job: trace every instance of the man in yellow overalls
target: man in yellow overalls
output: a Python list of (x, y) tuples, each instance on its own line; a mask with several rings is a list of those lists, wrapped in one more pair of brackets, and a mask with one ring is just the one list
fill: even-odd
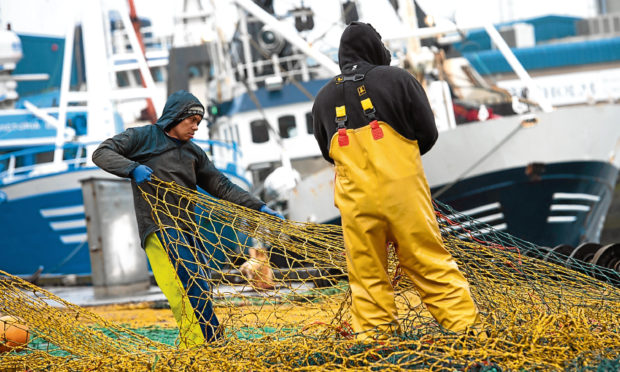
[(340, 37), (339, 62), (342, 73), (325, 85), (317, 95), (313, 108), (314, 132), (324, 157), (335, 165), (335, 203), (341, 213), (350, 287), (352, 292), (352, 306), (353, 328), (361, 339), (376, 336), (385, 337), (400, 330), (393, 289), (387, 273), (387, 242), (394, 242), (401, 267), (415, 284), (426, 307), (443, 327), (456, 332), (462, 332), (479, 321), (478, 311), (471, 297), (467, 281), (459, 271), (456, 262), (443, 246), (420, 156), (433, 147), (438, 135), (433, 114), (424, 90), (412, 75), (400, 68), (390, 66), (390, 54), (381, 41), (381, 37), (370, 24), (352, 22)]

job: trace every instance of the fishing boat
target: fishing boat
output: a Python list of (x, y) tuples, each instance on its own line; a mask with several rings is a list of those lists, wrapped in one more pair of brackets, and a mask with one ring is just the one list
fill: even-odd
[[(339, 223), (339, 213), (333, 204), (333, 170), (321, 156), (313, 136), (311, 109), (314, 95), (339, 71), (335, 61), (338, 38), (346, 23), (354, 20), (371, 21), (392, 51), (395, 65), (412, 65), (407, 52), (412, 49), (436, 116), (440, 137), (434, 149), (422, 158), (433, 196), (476, 220), (478, 239), (499, 230), (546, 247), (597, 241), (610, 204), (618, 170), (619, 106), (600, 96), (563, 106), (537, 90), (538, 75), (524, 84), (530, 95), (523, 95), (524, 88), (497, 89), (480, 77), (474, 62), (485, 51), (460, 51), (464, 57), (446, 57), (441, 70), (436, 63), (447, 40), (462, 31), (453, 25), (446, 27), (415, 25), (404, 15), (412, 13), (411, 2), (344, 2), (311, 7), (301, 3), (276, 18), (273, 5), (247, 0), (237, 0), (205, 7), (198, 1), (183, 13), (184, 43), (173, 45), (167, 52), (167, 68), (147, 95), (143, 90), (131, 97), (144, 100), (146, 96), (163, 101), (162, 85), (170, 92), (184, 87), (205, 101), (208, 107), (208, 130), (199, 135), (218, 167), (234, 180), (287, 214), (288, 219), (324, 223)], [(89, 148), (117, 131), (111, 118), (106, 125), (88, 125), (88, 135), (80, 136), (81, 142), (63, 143), (76, 155), (70, 159), (65, 155), (66, 168), (42, 175), (43, 167), (32, 168), (31, 163), (16, 173), (16, 165), (3, 171), (5, 202), (0, 207), (11, 213), (4, 213), (12, 253), (46, 242), (48, 248), (53, 241), (57, 248), (46, 250), (51, 259), (35, 259), (7, 271), (20, 274), (33, 272), (43, 262), (55, 272), (89, 272), (86, 230), (78, 180), (103, 173), (90, 165)], [(116, 58), (117, 62), (131, 60), (132, 76), (146, 69), (138, 53), (129, 58)], [(315, 30), (314, 13), (327, 11), (332, 22), (322, 29)], [(222, 30), (230, 23), (231, 7), (237, 27), (227, 35)], [(58, 136), (50, 135), (47, 144), (56, 151)], [(466, 93), (493, 90), (492, 98)], [(466, 74), (467, 87), (453, 80)], [(522, 48), (512, 48), (519, 62)], [(73, 193), (59, 192), (69, 183)], [(117, 79), (123, 70), (115, 64)], [(23, 153), (32, 159), (32, 148)], [(159, 68), (166, 64), (165, 58), (158, 61)], [(467, 118), (458, 117), (464, 107)], [(14, 157), (5, 155), (6, 164)], [(499, 54), (499, 48), (486, 52)], [(16, 213), (29, 208), (32, 212)], [(417, 46), (412, 40), (423, 40)]]
[[(91, 270), (81, 179), (114, 177), (97, 168), (91, 161), (91, 154), (101, 141), (131, 126), (148, 124), (143, 115), (148, 98), (156, 108), (162, 109), (166, 85), (161, 74), (156, 85), (150, 71), (166, 73), (167, 49), (148, 50), (143, 55), (129, 18), (129, 10), (118, 2), (106, 7), (100, 1), (89, 5), (76, 7), (77, 23), (68, 25), (66, 38), (62, 39), (47, 36), (19, 35), (12, 31), (4, 31), (0, 45), (4, 48), (0, 53), (4, 56), (3, 85), (14, 88), (5, 96), (0, 113), (0, 230), (2, 251), (8, 259), (3, 260), (0, 269), (18, 275), (29, 275), (38, 271), (44, 274), (89, 274)], [(236, 145), (209, 139), (205, 128), (197, 133), (195, 141), (210, 154), (218, 153), (213, 159), (216, 166), (234, 182), (247, 190), (252, 186), (239, 162), (240, 152)], [(44, 60), (46, 75), (11, 74), (23, 56), (34, 54), (39, 64)], [(58, 80), (47, 82), (42, 86), (56, 88), (42, 91), (30, 85), (22, 97), (17, 94), (17, 80), (29, 82), (51, 76)], [(83, 75), (72, 88), (71, 80), (78, 72)], [(83, 60), (74, 60), (74, 54), (83, 56)], [(48, 70), (51, 64), (58, 70)]]
[[(597, 242), (612, 198), (619, 167), (620, 105), (615, 104), (618, 96), (598, 95), (562, 101), (550, 96), (555, 91), (541, 83), (546, 68), (560, 68), (562, 63), (573, 69), (592, 70), (603, 62), (617, 69), (619, 57), (603, 51), (618, 40), (601, 39), (600, 35), (577, 35), (577, 18), (550, 17), (530, 20), (530, 30), (541, 43), (511, 48), (501, 36), (511, 24), (471, 31), (472, 38), (487, 33), (488, 50), (464, 53), (458, 58), (445, 57), (444, 40), (459, 27), (424, 27), (399, 34), (397, 24), (404, 26), (397, 9), (387, 6), (392, 16), (363, 17), (365, 8), (355, 10), (356, 19), (372, 22), (393, 52), (395, 63), (405, 64), (408, 45), (402, 38), (409, 37), (432, 41), (427, 48), (419, 44), (418, 63), (427, 63), (425, 82), (440, 134), (437, 144), (422, 160), (434, 198), (473, 218), (479, 224), (476, 238), (484, 239), (485, 233), (504, 232), (548, 248), (563, 244), (576, 246), (583, 242)], [(303, 38), (312, 8), (297, 9), (288, 13), (288, 19), (275, 18), (272, 10), (243, 0), (235, 2), (242, 11), (240, 30), (231, 48), (235, 53), (231, 77), (236, 77), (237, 93), (223, 99), (212, 95), (215, 115), (210, 130), (212, 138), (237, 142), (244, 153), (245, 167), (253, 172), (253, 181), (285, 211), (290, 219), (326, 223), (339, 223), (339, 214), (333, 203), (333, 169), (322, 158), (313, 138), (311, 110), (314, 95), (339, 70), (334, 65), (327, 48), (319, 53), (316, 40), (311, 49)], [(484, 53), (509, 59), (504, 65), (518, 69), (513, 79), (491, 85), (470, 61), (483, 61)], [(600, 58), (576, 61), (561, 56), (579, 53), (585, 47)], [(525, 67), (540, 67), (535, 77), (529, 75), (519, 60), (529, 60)], [(458, 108), (474, 111), (469, 119), (459, 118)], [(563, 33), (544, 31), (559, 23), (565, 25)], [(471, 91), (492, 90), (490, 95), (462, 94)], [(535, 56), (547, 57), (547, 66), (539, 66)], [(468, 86), (455, 86), (457, 78), (466, 78)], [(559, 60), (548, 57), (555, 54), (560, 44)], [(439, 56), (444, 59), (440, 70), (436, 62)], [(404, 10), (409, 2), (398, 2)], [(467, 35), (460, 44), (468, 44)]]

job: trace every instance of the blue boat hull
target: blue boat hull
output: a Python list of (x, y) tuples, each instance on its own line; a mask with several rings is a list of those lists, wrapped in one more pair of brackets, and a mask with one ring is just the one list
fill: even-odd
[[(84, 169), (30, 179), (8, 186), (0, 187), (0, 194), (6, 192), (9, 196), (7, 200), (0, 201), (0, 222), (1, 250), (3, 258), (0, 262), (0, 269), (15, 275), (29, 275), (37, 271), (40, 266), (44, 267), (43, 274), (91, 274), (89, 249), (87, 239), (87, 230), (82, 191), (79, 180), (95, 176), (111, 177), (97, 168), (84, 168)], [(244, 178), (231, 174), (225, 170), (223, 172), (234, 182), (247, 189), (251, 186)], [(21, 194), (17, 198), (9, 197), (17, 191)], [(42, 190), (43, 184), (50, 189)]]
[[(474, 237), (483, 240), (488, 232), (499, 231), (540, 246), (553, 247), (562, 244), (576, 246), (583, 242), (598, 242), (606, 214), (611, 203), (619, 169), (607, 162), (583, 161), (580, 162), (563, 162), (530, 167), (520, 167), (489, 173), (459, 181), (453, 185), (439, 185), (431, 189), (434, 198), (459, 212), (447, 217), (454, 222), (461, 222), (473, 218), (476, 222), (451, 230), (462, 238)], [(325, 222), (331, 224), (340, 224), (340, 216)], [(464, 219), (460, 214), (467, 215)]]
[[(515, 168), (473, 177), (460, 181), (441, 194), (437, 199), (458, 211), (471, 211), (470, 216), (484, 221), (496, 229), (541, 246), (553, 247), (559, 244), (567, 244), (575, 246), (582, 242), (598, 242), (605, 217), (611, 203), (618, 174), (618, 169), (610, 163), (589, 161), (567, 162)], [(434, 195), (446, 185), (441, 185), (431, 190)]]
[[(18, 275), (33, 273), (37, 270), (39, 266), (44, 266), (46, 274), (69, 273), (81, 274), (90, 272), (90, 262), (87, 242), (82, 244), (86, 236), (86, 228), (81, 189), (72, 189), (48, 194), (41, 194), (0, 204), (0, 223), (2, 234), (2, 250), (4, 258), (0, 264), (0, 269)], [(75, 227), (70, 227), (72, 220)], [(63, 213), (63, 208), (68, 213)], [(57, 215), (52, 211), (58, 211)]]

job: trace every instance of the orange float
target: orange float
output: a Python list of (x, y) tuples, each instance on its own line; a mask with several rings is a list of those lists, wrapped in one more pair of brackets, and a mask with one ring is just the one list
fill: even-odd
[(0, 319), (0, 353), (11, 351), (18, 351), (24, 348), (27, 344), (29, 340), (29, 328), (19, 318), (12, 316), (2, 316)]

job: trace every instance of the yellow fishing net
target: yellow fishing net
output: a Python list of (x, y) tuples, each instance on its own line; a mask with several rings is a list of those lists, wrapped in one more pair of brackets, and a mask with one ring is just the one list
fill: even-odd
[[(217, 341), (190, 349), (180, 349), (178, 334), (155, 328), (128, 328), (106, 320), (90, 311), (67, 302), (44, 290), (9, 274), (0, 272), (0, 313), (17, 317), (30, 331), (30, 342), (23, 348), (0, 353), (0, 370), (111, 370), (235, 370), (399, 370), (403, 369), (488, 371), (511, 370), (617, 370), (620, 366), (620, 280), (616, 272), (543, 251), (536, 246), (493, 230), (480, 241), (480, 232), (488, 227), (437, 203), (436, 210), (445, 244), (470, 283), (473, 297), (483, 316), (483, 334), (455, 334), (440, 328), (422, 304), (412, 283), (401, 273), (390, 244), (390, 274), (393, 279), (403, 332), (387, 340), (357, 342), (350, 328), (350, 301), (341, 231), (339, 226), (283, 221), (173, 184), (157, 180), (152, 182), (157, 195), (143, 194), (153, 207), (155, 219), (163, 224), (162, 215), (174, 224), (160, 228), (183, 227), (200, 240), (198, 252), (203, 258), (190, 262), (181, 257), (175, 265), (204, 265), (199, 272), (211, 287), (210, 295), (224, 336)], [(171, 194), (181, 199), (174, 206), (166, 202)]]

